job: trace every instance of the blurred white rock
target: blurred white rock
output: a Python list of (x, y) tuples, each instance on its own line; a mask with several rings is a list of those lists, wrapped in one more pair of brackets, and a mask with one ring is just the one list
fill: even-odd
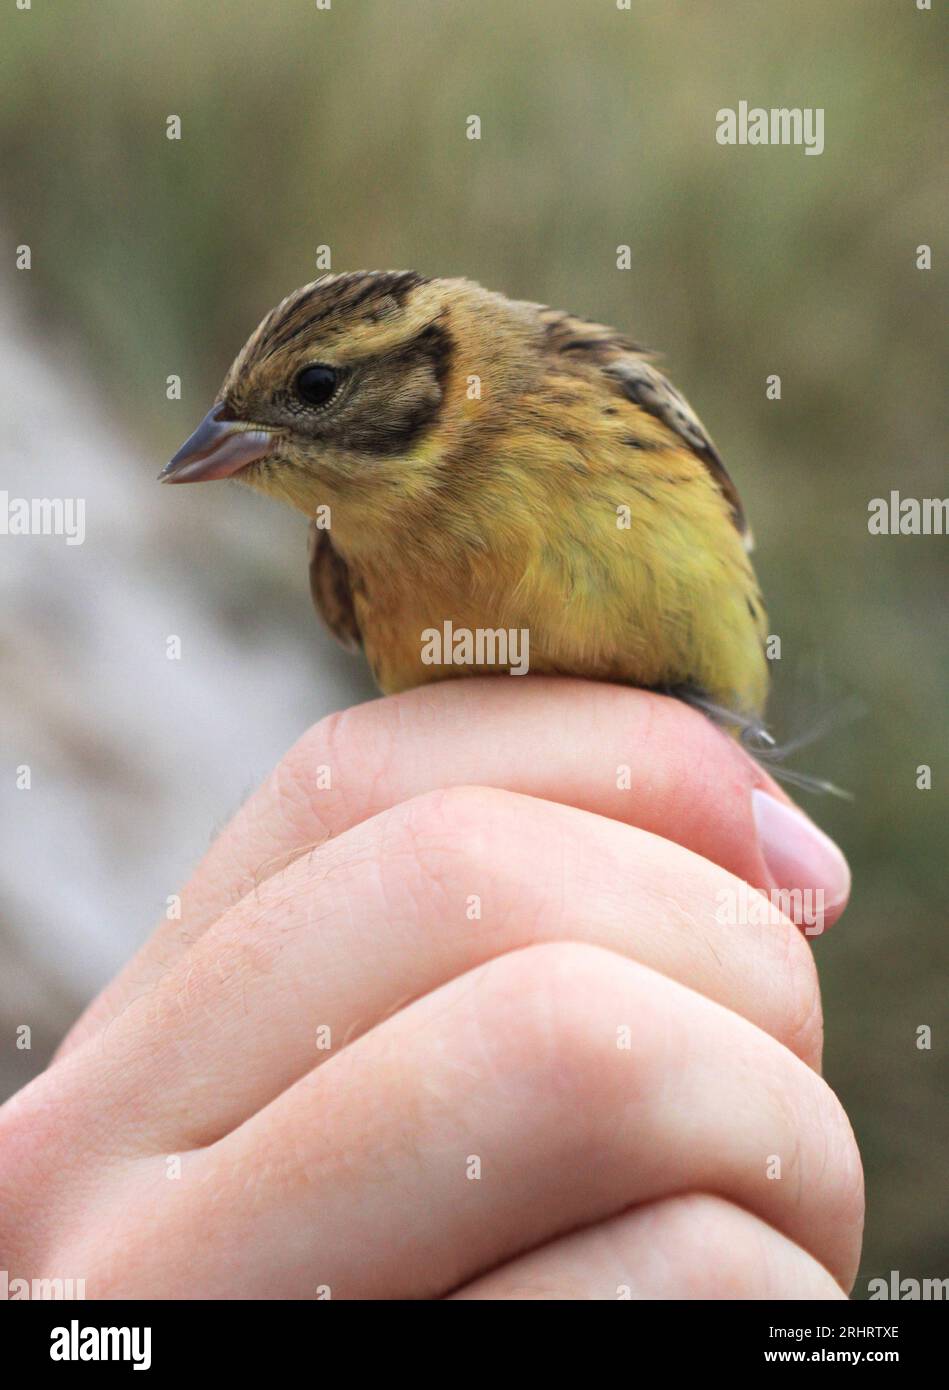
[[(1, 1049), (0, 1096), (34, 1075), (75, 1012), (140, 945), (217, 830), (310, 723), (373, 692), (361, 660), (342, 652), (321, 628), (308, 603), (305, 521), (236, 485), (163, 488), (154, 479), (164, 459), (120, 432), (111, 406), (76, 369), (76, 354), (49, 346), (5, 312), (0, 354), (5, 401), (0, 457), (0, 489), (13, 498), (82, 498), (85, 503), (85, 539), (77, 546), (56, 535), (0, 535), (0, 711), (2, 864), (0, 868), (0, 1027), (29, 1024), (35, 1035), (31, 1053)], [(198, 420), (193, 408), (177, 402), (183, 439)], [(168, 659), (170, 637), (180, 638), (181, 659)], [(17, 769), (29, 767), (30, 788), (19, 789)]]

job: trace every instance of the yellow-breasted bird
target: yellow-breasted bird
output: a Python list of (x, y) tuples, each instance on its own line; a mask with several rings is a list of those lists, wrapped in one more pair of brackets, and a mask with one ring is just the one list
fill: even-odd
[(233, 477), (314, 517), (329, 518), (329, 529), (310, 524), (310, 583), (317, 608), (339, 639), (363, 646), (380, 687), (390, 693), (428, 681), (497, 667), (425, 664), (422, 633), (450, 622), (454, 630), (527, 630), (531, 669), (613, 680), (667, 691), (757, 724), (766, 699), (765, 612), (748, 554), (749, 534), (738, 494), (710, 438), (689, 405), (631, 340), (610, 328), (533, 303), (517, 302), (462, 279), (429, 279), (413, 272), (362, 272), (326, 276), (294, 292), (267, 315), (237, 356), (207, 417), (159, 476), (168, 483)]

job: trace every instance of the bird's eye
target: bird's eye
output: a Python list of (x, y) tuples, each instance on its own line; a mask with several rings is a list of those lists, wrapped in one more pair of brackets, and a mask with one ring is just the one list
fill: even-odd
[(326, 405), (335, 393), (338, 382), (338, 375), (335, 369), (326, 365), (317, 364), (303, 368), (296, 377), (295, 384), (296, 393), (303, 402), (312, 407), (320, 407)]

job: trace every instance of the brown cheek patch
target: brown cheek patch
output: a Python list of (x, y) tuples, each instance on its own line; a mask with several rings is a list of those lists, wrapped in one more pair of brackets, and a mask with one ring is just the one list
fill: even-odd
[(339, 417), (332, 430), (335, 440), (344, 447), (383, 457), (391, 457), (408, 452), (421, 435), (437, 423), (444, 400), (444, 388), (450, 368), (453, 345), (447, 330), (433, 323), (403, 348), (366, 365), (348, 410)]

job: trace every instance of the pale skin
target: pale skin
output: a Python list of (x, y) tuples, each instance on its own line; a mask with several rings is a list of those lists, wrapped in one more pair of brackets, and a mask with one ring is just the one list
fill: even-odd
[[(48, 1070), (0, 1110), (0, 1262), (12, 1277), (85, 1277), (87, 1297), (600, 1299), (604, 1298), (843, 1298), (857, 1272), (863, 1209), (860, 1159), (843, 1109), (820, 1075), (821, 1011), (811, 944), (791, 922), (722, 926), (715, 914), (723, 890), (781, 885), (768, 868), (753, 813), (754, 790), (790, 804), (762, 770), (699, 713), (644, 692), (560, 679), (498, 677), (450, 683), (363, 705), (313, 727), (212, 846), (182, 895), (182, 920), (167, 921), (76, 1025)], [(846, 869), (817, 843), (816, 870), (843, 909)], [(617, 788), (618, 766), (630, 766), (629, 787)]]

